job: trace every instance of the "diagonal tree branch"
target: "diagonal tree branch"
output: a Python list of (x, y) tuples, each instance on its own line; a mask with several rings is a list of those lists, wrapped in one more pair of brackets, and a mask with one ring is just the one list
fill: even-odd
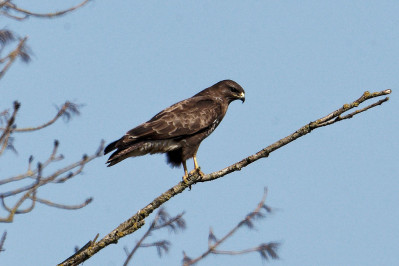
[(115, 229), (97, 242), (91, 241), (86, 249), (82, 249), (60, 264), (64, 266), (77, 265), (85, 261), (108, 245), (117, 243), (119, 239), (138, 230), (144, 223), (146, 218), (156, 209), (171, 198), (181, 193), (187, 188), (197, 183), (211, 181), (222, 177), (230, 173), (237, 171), (262, 158), (268, 157), (272, 152), (305, 135), (317, 128), (333, 124), (340, 121), (351, 118), (360, 113), (388, 101), (389, 98), (387, 97), (360, 110), (345, 116), (340, 116), (352, 109), (358, 107), (361, 103), (374, 98), (390, 94), (392, 90), (385, 90), (372, 93), (366, 92), (358, 99), (349, 104), (345, 104), (340, 108), (321, 118), (307, 124), (288, 136), (283, 138), (254, 154), (249, 156), (238, 162), (221, 170), (202, 176), (198, 172), (188, 177), (186, 182), (182, 181), (159, 196), (129, 219), (121, 224)]

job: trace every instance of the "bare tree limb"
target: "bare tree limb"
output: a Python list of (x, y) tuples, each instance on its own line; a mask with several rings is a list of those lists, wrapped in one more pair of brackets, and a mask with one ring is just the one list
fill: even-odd
[[(391, 89), (372, 93), (366, 92), (358, 99), (349, 104), (344, 105), (335, 111), (302, 127), (293, 133), (286, 137), (281, 139), (256, 153), (247, 157), (240, 161), (232, 165), (221, 170), (202, 176), (197, 172), (192, 175), (189, 175), (186, 182), (182, 181), (159, 196), (129, 219), (121, 224), (115, 229), (97, 242), (92, 242), (90, 247), (75, 254), (59, 265), (67, 266), (72, 265), (77, 265), (85, 261), (105, 247), (111, 244), (115, 244), (121, 238), (136, 231), (144, 224), (145, 218), (149, 216), (152, 212), (171, 198), (181, 193), (187, 188), (199, 182), (208, 182), (222, 177), (230, 173), (237, 171), (262, 158), (268, 157), (270, 153), (301, 137), (306, 135), (315, 129), (341, 121), (343, 118), (347, 119), (359, 114), (360, 112), (353, 112), (346, 118), (340, 116), (344, 113), (358, 106), (365, 101), (381, 96), (391, 94)], [(365, 108), (364, 111), (383, 103), (389, 99), (387, 96), (386, 98)]]
[(241, 170), (244, 167), (264, 157), (268, 157), (270, 153), (305, 135), (318, 128), (333, 124), (340, 121), (351, 118), (356, 115), (371, 108), (375, 107), (389, 100), (389, 98), (387, 97), (362, 109), (341, 117), (342, 114), (358, 106), (365, 101), (377, 97), (390, 94), (392, 90), (388, 89), (383, 91), (371, 93), (367, 91), (358, 99), (349, 104), (345, 104), (340, 108), (333, 112), (302, 127), (287, 137), (283, 138), (258, 152), (234, 164), (219, 171), (206, 175), (197, 182), (205, 182), (214, 180), (232, 172)]

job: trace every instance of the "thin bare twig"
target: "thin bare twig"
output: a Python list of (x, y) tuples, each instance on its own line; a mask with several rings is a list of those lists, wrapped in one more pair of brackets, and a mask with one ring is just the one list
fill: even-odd
[(47, 205), (53, 207), (61, 209), (74, 210), (80, 209), (86, 206), (92, 202), (93, 200), (93, 198), (89, 198), (84, 201), (83, 203), (76, 205), (68, 205), (55, 203), (48, 200), (43, 199), (39, 198), (38, 197), (34, 198), (30, 196), (29, 198), (33, 201)]
[[(59, 109), (56, 115), (50, 120), (41, 125), (33, 127), (17, 128), (14, 129), (13, 132), (30, 132), (40, 130), (47, 127), (51, 125), (55, 122), (61, 117), (63, 117), (68, 121), (72, 116), (73, 115), (79, 115), (80, 113), (79, 109), (82, 105), (77, 104), (69, 101), (66, 101)], [(0, 131), (5, 129), (7, 128), (0, 127)]]
[[(144, 223), (145, 218), (149, 216), (152, 212), (173, 197), (181, 193), (187, 188), (197, 183), (211, 181), (222, 177), (230, 173), (237, 171), (262, 158), (268, 157), (272, 152), (301, 137), (306, 135), (315, 129), (324, 126), (325, 123), (338, 117), (344, 113), (358, 106), (363, 102), (373, 98), (385, 95), (390, 94), (392, 90), (386, 90), (373, 93), (365, 92), (361, 97), (350, 104), (346, 104), (342, 107), (328, 115), (307, 124), (288, 136), (279, 140), (258, 152), (236, 163), (221, 170), (202, 176), (197, 172), (188, 176), (186, 182), (182, 181), (159, 196), (146, 206), (130, 218), (121, 224), (115, 229), (97, 242), (93, 242), (90, 248), (74, 255), (59, 265), (67, 266), (72, 265), (78, 265), (86, 260), (107, 246), (116, 242), (121, 238), (138, 230)], [(329, 124), (335, 123), (341, 120), (337, 120)], [(375, 107), (373, 103), (370, 108)]]
[(26, 45), (25, 45), (28, 38), (29, 37), (25, 37), (21, 39), (20, 39), (19, 43), (16, 49), (11, 52), (4, 58), (0, 58), (0, 63), (2, 63), (6, 62), (5, 65), (0, 72), (0, 79), (4, 76), (7, 71), (18, 57), (22, 59), (22, 61), (27, 62), (29, 62), (30, 58), (29, 54), (28, 54)]
[(268, 260), (270, 258), (274, 259), (278, 259), (279, 258), (277, 253), (278, 247), (279, 249), (280, 244), (276, 242), (272, 242), (265, 244), (265, 243), (252, 248), (250, 248), (238, 251), (229, 251), (213, 250), (212, 252), (213, 254), (230, 255), (240, 255), (249, 253), (258, 252), (260, 253), (262, 259)]
[(3, 196), (0, 196), (1, 201), (4, 209), (9, 212), (8, 216), (4, 218), (0, 218), (0, 222), (10, 223), (13, 221), (15, 214), (21, 214), (29, 212), (34, 208), (35, 204), (35, 200), (32, 200), (31, 206), (23, 210), (19, 210), (20, 206), (25, 202), (25, 200), (29, 198), (32, 193), (33, 195), (34, 193), (33, 198), (35, 198), (36, 190), (38, 186), (37, 182), (36, 185), (30, 190), (23, 195), (12, 208), (7, 207)]
[(63, 159), (63, 155), (57, 155), (57, 153), (59, 145), (59, 141), (55, 139), (53, 149), (49, 157), (45, 162), (40, 164), (40, 169), (38, 163), (38, 167), (32, 170), (32, 163), (34, 159), (32, 155), (29, 157), (28, 164), (28, 168), (26, 172), (22, 174), (8, 178), (1, 180), (0, 181), (0, 185), (21, 180), (27, 178), (35, 178), (36, 174), (38, 174), (39, 170), (46, 167), (51, 163), (59, 161)]
[[(22, 20), (26, 19), (31, 16), (33, 17), (46, 18), (52, 18), (61, 16), (80, 8), (87, 4), (90, 0), (84, 0), (84, 1), (77, 5), (70, 8), (64, 10), (51, 13), (39, 13), (33, 12), (29, 10), (18, 7), (18, 6), (10, 1), (6, 1), (1, 4), (0, 7), (2, 10), (2, 14), (7, 16), (18, 20)], [(10, 13), (10, 11), (14, 11), (21, 16), (17, 16)]]
[[(47, 18), (53, 18), (61, 16), (74, 11), (82, 7), (87, 4), (91, 0), (85, 0), (75, 6), (59, 11), (51, 13), (41, 13), (33, 12), (27, 9), (22, 8), (17, 5), (11, 0), (4, 0), (0, 2), (0, 16), (6, 16), (6, 17), (20, 21), (24, 20), (30, 17)], [(5, 64), (0, 71), (0, 79), (4, 77), (5, 74), (18, 57), (24, 62), (30, 62), (30, 57), (26, 43), (28, 37), (20, 38), (17, 47), (6, 56), (2, 58), (1, 53), (5, 45), (11, 41), (13, 41), (16, 39), (14, 35), (11, 31), (4, 29), (0, 29), (0, 65)]]
[(0, 252), (1, 252), (5, 251), (3, 247), (4, 247), (5, 240), (6, 240), (7, 233), (5, 230), (0, 240)]
[(14, 106), (14, 108), (13, 112), (11, 116), (7, 121), (7, 125), (6, 126), (3, 130), (3, 132), (0, 137), (0, 156), (8, 146), (11, 133), (12, 133), (15, 128), (15, 124), (14, 126), (16, 115), (20, 107), (20, 103), (16, 101), (15, 100), (13, 108)]

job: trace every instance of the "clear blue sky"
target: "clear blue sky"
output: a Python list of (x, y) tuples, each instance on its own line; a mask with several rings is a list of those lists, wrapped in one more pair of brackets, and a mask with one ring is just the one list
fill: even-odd
[[(54, 170), (80, 158), (82, 154), (95, 152), (102, 138), (109, 143), (171, 104), (190, 96), (222, 79), (234, 79), (246, 89), (246, 103), (233, 102), (220, 126), (200, 147), (198, 158), (202, 170), (207, 173), (221, 169), (261, 149), (312, 121), (359, 97), (365, 91), (394, 90), (388, 103), (341, 123), (317, 130), (244, 169), (216, 181), (197, 185), (169, 201), (165, 206), (171, 215), (186, 211), (187, 230), (175, 236), (160, 232), (153, 235), (152, 240), (168, 238), (172, 243), (169, 254), (159, 260), (154, 249), (139, 249), (133, 265), (180, 265), (183, 251), (193, 258), (206, 251), (209, 226), (213, 227), (216, 236), (222, 236), (257, 205), (266, 186), (270, 191), (266, 202), (277, 210), (266, 220), (256, 222), (256, 231), (242, 230), (220, 248), (226, 250), (238, 250), (271, 241), (281, 241), (280, 259), (270, 265), (399, 265), (399, 230), (398, 105), (397, 101), (399, 68), (399, 1), (382, 1), (95, 1), (74, 13), (54, 20), (30, 19), (21, 23), (0, 17), (1, 24), (22, 36), (29, 35), (28, 44), (33, 52), (32, 62), (27, 65), (17, 62), (0, 82), (0, 109), (11, 107), (14, 99), (23, 103), (16, 124), (21, 127), (37, 125), (51, 118), (55, 112), (54, 106), (69, 100), (84, 104), (81, 115), (68, 123), (58, 122), (53, 126), (37, 133), (15, 135), (18, 155), (8, 152), (0, 158), (0, 178), (24, 172), (30, 153), (38, 160), (45, 160), (51, 151), (53, 140), (60, 139), (60, 150), (67, 158), (47, 171)], [(6, 252), (0, 254), (0, 264), (8, 266), (29, 265), (55, 265), (71, 255), (75, 245), (81, 246), (98, 234), (102, 237), (163, 192), (181, 180), (183, 170), (169, 168), (162, 154), (126, 160), (110, 169), (105, 166), (106, 156), (87, 164), (83, 174), (61, 186), (48, 186), (39, 191), (39, 196), (61, 203), (78, 204), (92, 195), (94, 202), (79, 211), (65, 211), (39, 205), (31, 213), (17, 216), (12, 224), (0, 224), (0, 231), (7, 230)], [(104, 249), (83, 265), (121, 265), (125, 258), (124, 246), (131, 248), (145, 231), (141, 230)], [(209, 256), (198, 265), (263, 265), (258, 253), (241, 256)], [(37, 11), (62, 9), (51, 1), (37, 2), (21, 1), (21, 6)]]

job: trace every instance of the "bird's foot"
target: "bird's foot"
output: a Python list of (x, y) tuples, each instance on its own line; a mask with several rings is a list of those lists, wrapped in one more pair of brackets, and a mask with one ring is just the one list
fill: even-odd
[(189, 180), (187, 179), (189, 175), (190, 174), (186, 174), (182, 177), (182, 181), (186, 184), (190, 183), (189, 182)]
[(185, 174), (182, 178), (182, 180), (185, 184), (189, 186), (189, 190), (191, 190), (191, 185), (188, 185), (189, 184), (189, 180), (187, 179), (190, 175), (191, 173), (190, 171), (190, 174)]
[(199, 166), (198, 168), (194, 169), (191, 171), (190, 171), (188, 175), (190, 176), (196, 174), (194, 173), (198, 173), (200, 176), (201, 177), (205, 176), (205, 175), (201, 170)]
[[(202, 178), (205, 174), (200, 170), (200, 167), (199, 167), (195, 169), (194, 169), (188, 173), (183, 176), (182, 179), (185, 184), (189, 184), (189, 182), (188, 178), (196, 174), (197, 172)], [(191, 190), (191, 185), (189, 185), (189, 189)]]

